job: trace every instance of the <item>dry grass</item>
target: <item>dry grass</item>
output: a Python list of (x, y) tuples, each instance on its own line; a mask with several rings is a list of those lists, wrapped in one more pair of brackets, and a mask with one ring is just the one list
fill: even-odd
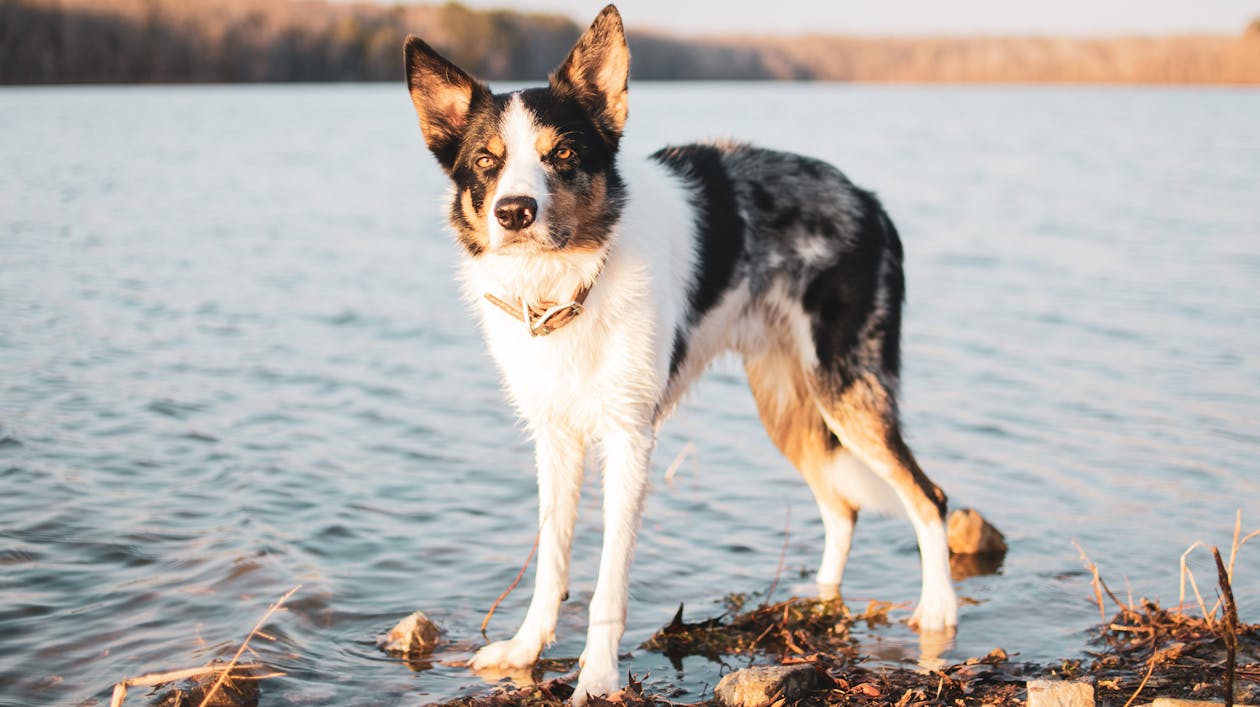
[[(254, 637), (267, 635), (260, 630), (266, 622), (302, 586), (298, 584), (273, 603), (255, 625), (231, 659), (225, 664), (212, 663), (201, 667), (147, 674), (123, 680), (115, 684), (109, 707), (121, 707), (131, 687), (150, 687), (188, 680), (194, 681), (194, 686), (187, 691), (177, 688), (163, 697), (162, 704), (177, 707), (197, 703), (197, 707), (211, 707), (222, 704), (249, 704), (257, 701), (257, 689), (253, 682), (266, 678), (282, 676), (282, 672), (272, 671), (268, 672), (259, 664), (240, 664), (240, 659)], [(228, 692), (237, 696), (224, 701), (221, 697)]]
[[(1260, 683), (1260, 662), (1235, 668), (1240, 649), (1260, 660), (1260, 625), (1239, 623), (1232, 587), (1234, 568), (1240, 549), (1249, 540), (1260, 535), (1260, 530), (1241, 535), (1241, 511), (1237, 512), (1228, 566), (1222, 559), (1218, 548), (1201, 541), (1193, 542), (1180, 556), (1180, 589), (1178, 606), (1168, 610), (1151, 600), (1120, 602), (1106, 587), (1096, 567), (1082, 551), (1082, 557), (1094, 577), (1095, 594), (1101, 615), (1104, 611), (1102, 596), (1104, 590), (1119, 609), (1112, 620), (1102, 622), (1097, 640), (1104, 648), (1086, 670), (1097, 679), (1099, 697), (1126, 698), (1125, 706), (1133, 704), (1148, 688), (1164, 696), (1222, 699), (1231, 706), (1238, 690), (1237, 677)], [(1217, 569), (1219, 597), (1209, 610), (1186, 559), (1197, 549), (1210, 547)], [(1196, 600), (1192, 605), (1185, 602), (1185, 586), (1188, 581)], [(1194, 604), (1201, 610), (1197, 616), (1186, 611)], [(1139, 666), (1144, 669), (1140, 680), (1136, 678)], [(1259, 690), (1247, 688), (1253, 695)]]

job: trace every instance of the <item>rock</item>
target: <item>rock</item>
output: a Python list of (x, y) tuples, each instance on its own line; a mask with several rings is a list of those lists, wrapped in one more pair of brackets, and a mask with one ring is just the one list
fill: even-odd
[(958, 555), (993, 554), (1004, 554), (1007, 550), (1007, 545), (1001, 532), (992, 526), (975, 509), (959, 509), (950, 513), (947, 520), (948, 545), (951, 552)]
[[(1225, 703), (1215, 701), (1215, 699), (1178, 699), (1175, 697), (1157, 697), (1154, 702), (1150, 703), (1150, 707), (1225, 707)], [(1239, 707), (1246, 707), (1245, 704), (1235, 703)]]
[(402, 620), (386, 634), (377, 638), (377, 645), (387, 653), (406, 659), (427, 654), (433, 650), (441, 636), (441, 629), (424, 615), (422, 611), (416, 611)]
[(1094, 686), (1087, 682), (1047, 680), (1032, 680), (1027, 683), (1027, 691), (1028, 695), (1026, 707), (1095, 707)]
[(819, 684), (819, 674), (811, 663), (781, 666), (759, 666), (742, 669), (728, 674), (722, 678), (714, 690), (714, 695), (718, 702), (726, 707), (765, 707), (780, 701), (791, 703)]

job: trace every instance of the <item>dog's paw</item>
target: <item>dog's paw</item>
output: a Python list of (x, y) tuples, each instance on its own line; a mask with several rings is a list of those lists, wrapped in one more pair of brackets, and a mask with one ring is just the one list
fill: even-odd
[(574, 707), (583, 707), (591, 697), (604, 697), (615, 694), (620, 688), (619, 672), (615, 664), (601, 670), (596, 670), (589, 666), (582, 668), (571, 700)]
[(532, 666), (537, 660), (541, 648), (535, 643), (515, 639), (494, 642), (479, 649), (469, 663), (469, 667), (475, 671), (510, 671)]
[(945, 632), (955, 629), (958, 623), (958, 599), (952, 587), (946, 586), (932, 592), (926, 592), (922, 595), (918, 606), (909, 621), (910, 626), (922, 632)]

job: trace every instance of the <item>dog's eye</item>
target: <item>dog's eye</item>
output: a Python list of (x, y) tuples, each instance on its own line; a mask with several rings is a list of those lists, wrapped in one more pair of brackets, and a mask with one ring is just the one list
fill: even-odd
[(490, 169), (498, 164), (498, 159), (490, 155), (482, 155), (475, 159), (474, 165), (480, 169)]
[(562, 147), (554, 151), (553, 156), (555, 160), (563, 162), (568, 161), (576, 157), (575, 151), (567, 147)]

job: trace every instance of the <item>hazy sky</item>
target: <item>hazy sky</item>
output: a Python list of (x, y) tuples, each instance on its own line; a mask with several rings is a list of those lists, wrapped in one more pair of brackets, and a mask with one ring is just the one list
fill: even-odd
[[(1250, 20), (1260, 16), (1260, 0), (866, 0), (771, 0), (767, 2), (736, 0), (701, 2), (690, 0), (620, 0), (617, 4), (630, 28), (655, 28), (683, 34), (730, 33), (801, 33), (810, 32), (876, 34), (1042, 33), (1082, 35), (1137, 33), (1167, 34), (1188, 32), (1239, 33)], [(507, 7), (520, 10), (554, 12), (568, 15), (584, 24), (594, 17), (607, 0), (461, 0), (467, 5), (480, 8)]]

